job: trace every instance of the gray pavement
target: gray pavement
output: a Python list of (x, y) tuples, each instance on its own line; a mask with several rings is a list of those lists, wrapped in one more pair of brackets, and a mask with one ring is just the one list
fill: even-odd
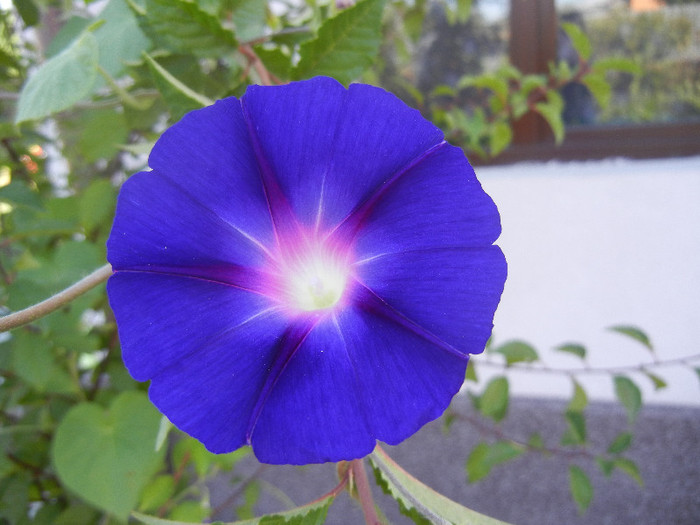
[[(635, 426), (635, 440), (626, 455), (637, 462), (646, 485), (642, 489), (624, 473), (616, 472), (606, 479), (591, 460), (581, 459), (574, 460), (590, 475), (594, 488), (594, 497), (589, 510), (581, 517), (568, 492), (568, 459), (529, 453), (493, 470), (488, 477), (475, 484), (467, 484), (464, 466), (469, 452), (484, 436), (467, 422), (456, 422), (446, 435), (440, 421), (432, 422), (400, 446), (384, 448), (401, 466), (438, 491), (468, 507), (516, 525), (656, 525), (700, 525), (700, 409), (668, 406), (648, 406), (643, 408)], [(317, 498), (336, 484), (335, 466), (327, 464), (302, 467), (263, 467), (261, 478), (263, 482), (258, 511), (269, 512), (283, 509), (279, 495), (268, 487), (274, 485), (298, 505)], [(508, 418), (502, 424), (503, 433), (526, 440), (531, 432), (540, 431), (548, 445), (556, 446), (564, 429), (564, 402), (534, 399), (512, 399)], [(589, 435), (594, 443), (594, 450), (602, 451), (617, 434), (627, 428), (626, 416), (618, 404), (594, 402), (586, 410)], [(363, 524), (360, 508), (344, 494), (330, 508), (328, 525)], [(413, 523), (398, 512), (397, 504), (377, 489), (375, 494), (377, 501), (392, 524)], [(225, 478), (219, 478), (212, 488), (212, 507), (216, 506), (226, 499), (233, 489)], [(253, 458), (248, 458), (235, 470), (235, 475), (245, 477), (260, 467)], [(455, 406), (460, 411), (473, 415), (469, 400), (458, 399)], [(231, 510), (225, 510), (215, 517), (229, 522), (236, 517)]]

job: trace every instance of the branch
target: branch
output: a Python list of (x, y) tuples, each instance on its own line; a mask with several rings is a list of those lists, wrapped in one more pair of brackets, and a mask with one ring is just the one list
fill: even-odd
[(352, 472), (354, 482), (359, 500), (362, 507), (366, 525), (382, 525), (377, 514), (368, 479), (364, 465), (364, 459), (356, 459), (351, 462), (350, 469)]
[(8, 331), (41, 318), (57, 310), (101, 283), (107, 280), (112, 273), (112, 269), (110, 264), (106, 264), (71, 286), (51, 297), (43, 301), (18, 312), (13, 313), (0, 318), (0, 332)]
[(483, 365), (492, 367), (505, 368), (512, 370), (540, 373), (550, 373), (566, 375), (601, 374), (605, 375), (626, 372), (635, 372), (644, 373), (650, 368), (678, 365), (685, 365), (690, 366), (692, 361), (700, 359), (700, 354), (694, 354), (692, 355), (665, 360), (659, 360), (633, 365), (609, 367), (560, 368), (545, 366), (539, 366), (520, 364), (513, 364), (509, 366), (488, 360), (478, 361), (479, 367)]

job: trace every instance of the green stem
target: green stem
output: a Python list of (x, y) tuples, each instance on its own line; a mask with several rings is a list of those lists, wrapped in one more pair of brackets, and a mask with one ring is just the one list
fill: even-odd
[(106, 264), (71, 286), (51, 297), (37, 304), (20, 311), (5, 316), (0, 318), (0, 332), (7, 331), (31, 322), (45, 316), (62, 307), (86, 292), (90, 290), (106, 280), (112, 273), (112, 269), (110, 264)]

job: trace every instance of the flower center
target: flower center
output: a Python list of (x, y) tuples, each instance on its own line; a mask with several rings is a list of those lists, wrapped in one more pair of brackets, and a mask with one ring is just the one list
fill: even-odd
[(347, 273), (341, 263), (328, 254), (319, 249), (311, 252), (297, 261), (288, 269), (286, 277), (288, 294), (294, 306), (305, 311), (310, 311), (326, 309), (336, 305), (341, 298), (345, 289), (347, 278)]

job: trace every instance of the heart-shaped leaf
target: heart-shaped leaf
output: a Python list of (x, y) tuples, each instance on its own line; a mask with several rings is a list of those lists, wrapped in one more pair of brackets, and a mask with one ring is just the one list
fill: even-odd
[(116, 397), (108, 411), (96, 403), (82, 403), (72, 408), (66, 415), (57, 429), (52, 449), (53, 462), (59, 477), (64, 484), (86, 501), (124, 521), (138, 503), (140, 493), (151, 476), (160, 466), (165, 448), (157, 452), (155, 447), (161, 416), (142, 392), (125, 392)]

